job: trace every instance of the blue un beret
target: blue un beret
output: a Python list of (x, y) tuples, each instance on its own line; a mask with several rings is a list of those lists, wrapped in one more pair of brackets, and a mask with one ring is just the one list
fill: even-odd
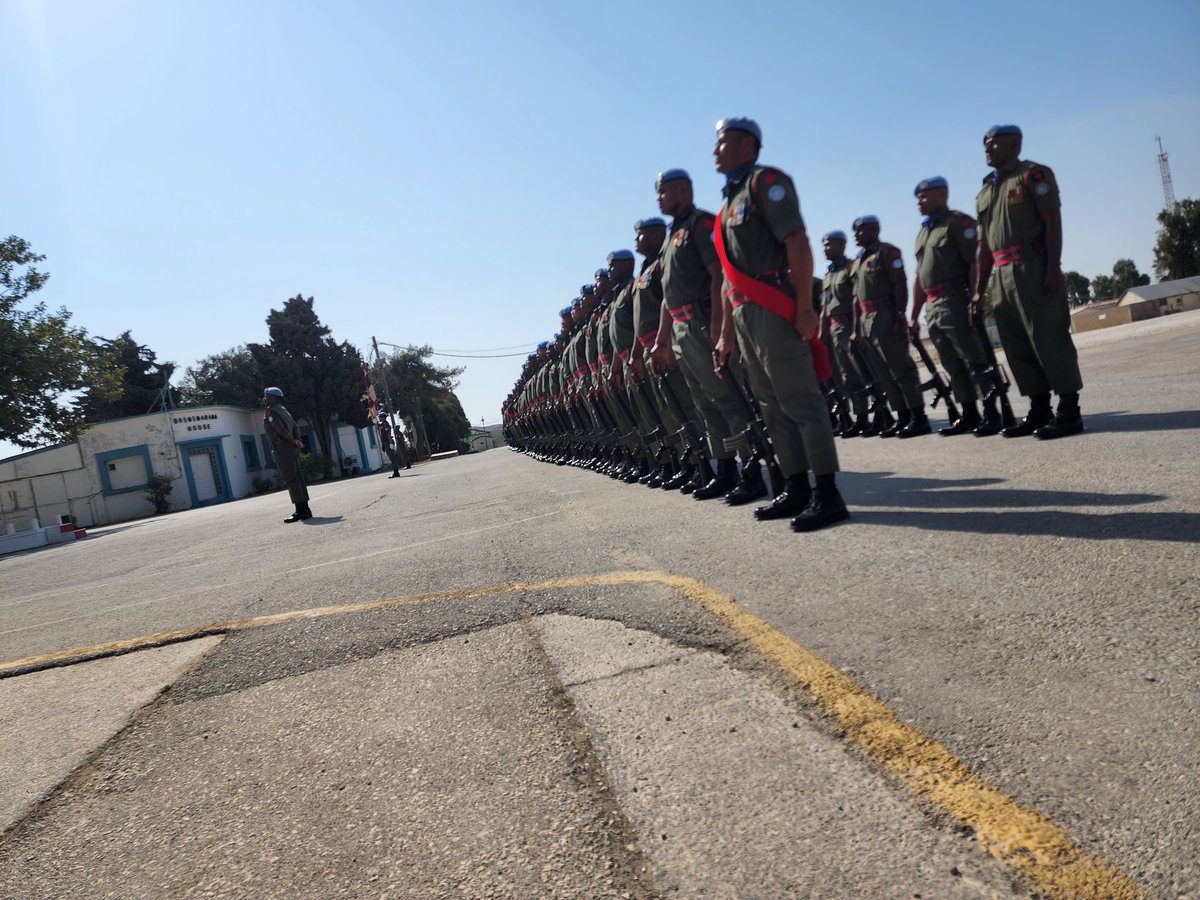
[(1022, 136), (1022, 132), (1018, 125), (1012, 124), (1006, 124), (1002, 125), (995, 125), (989, 128), (984, 137), (985, 140), (998, 136), (1007, 135), (1011, 135)]
[(940, 188), (948, 188), (948, 182), (944, 177), (938, 176), (934, 176), (920, 181), (914, 190), (914, 196), (920, 194), (921, 192)]
[(856, 229), (863, 225), (872, 224), (879, 224), (879, 220), (877, 216), (869, 214), (867, 215), (861, 216), (855, 219), (852, 227)]
[(681, 168), (672, 168), (659, 173), (656, 179), (655, 186), (657, 188), (668, 182), (678, 180), (684, 180), (691, 181), (689, 173), (685, 170)]
[(609, 277), (609, 272), (607, 266), (596, 270), (594, 277), (598, 278), (602, 277), (607, 278)]
[(822, 241), (831, 240), (840, 240), (844, 242), (847, 241), (847, 236), (842, 230), (834, 230), (827, 233), (823, 236)]
[[(569, 305), (561, 310), (560, 311), (560, 316), (565, 317), (570, 316), (572, 311), (572, 307), (573, 306)], [(575, 301), (573, 298), (572, 305)]]
[(537, 344), (537, 350), (548, 349), (550, 345), (550, 341), (542, 341)]
[(632, 251), (625, 249), (609, 252), (607, 260), (610, 265), (614, 262), (619, 261), (633, 261), (635, 258)]
[(762, 132), (757, 122), (752, 119), (743, 117), (734, 117), (720, 120), (715, 127), (718, 135), (729, 129), (741, 130), (754, 136), (761, 149), (762, 143)]
[(635, 232), (654, 227), (666, 228), (666, 221), (660, 217), (651, 217), (644, 219), (639, 219), (635, 224)]
[(594, 293), (594, 284), (586, 284), (581, 287), (581, 294), (590, 294)]

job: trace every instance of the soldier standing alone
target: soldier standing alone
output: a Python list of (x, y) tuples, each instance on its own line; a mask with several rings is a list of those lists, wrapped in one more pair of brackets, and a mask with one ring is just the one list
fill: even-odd
[(303, 441), (296, 435), (294, 419), (282, 404), (283, 392), (279, 387), (267, 387), (263, 393), (265, 431), (270, 442), (275, 463), (286, 485), (296, 511), (283, 522), (292, 523), (309, 519), (313, 515), (308, 505), (309, 497), (299, 466), (299, 455), (303, 447)]

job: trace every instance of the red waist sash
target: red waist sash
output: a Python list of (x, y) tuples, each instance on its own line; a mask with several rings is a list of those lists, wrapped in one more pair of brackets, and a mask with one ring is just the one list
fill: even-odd
[[(726, 212), (723, 208), (721, 214), (714, 221), (714, 244), (727, 281), (737, 293), (730, 298), (735, 308), (748, 300), (778, 315), (786, 321), (789, 327), (794, 328), (796, 301), (785, 293), (757, 279), (753, 276), (733, 265), (728, 255), (724, 241), (722, 223)], [(831, 378), (833, 373), (826, 347), (816, 333), (808, 341), (812, 355), (815, 374), (819, 382)]]

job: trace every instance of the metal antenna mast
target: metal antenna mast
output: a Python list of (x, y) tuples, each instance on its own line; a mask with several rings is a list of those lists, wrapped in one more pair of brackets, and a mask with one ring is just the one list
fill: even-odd
[(1169, 165), (1168, 154), (1163, 150), (1161, 137), (1156, 136), (1159, 149), (1158, 159), (1165, 205), (1166, 210), (1172, 210), (1176, 205)]

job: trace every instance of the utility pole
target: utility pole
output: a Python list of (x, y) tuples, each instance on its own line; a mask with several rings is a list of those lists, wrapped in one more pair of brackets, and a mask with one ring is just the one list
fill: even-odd
[(1165, 205), (1165, 209), (1172, 210), (1176, 205), (1169, 165), (1168, 154), (1163, 150), (1161, 137), (1156, 136), (1159, 150), (1158, 158)]

